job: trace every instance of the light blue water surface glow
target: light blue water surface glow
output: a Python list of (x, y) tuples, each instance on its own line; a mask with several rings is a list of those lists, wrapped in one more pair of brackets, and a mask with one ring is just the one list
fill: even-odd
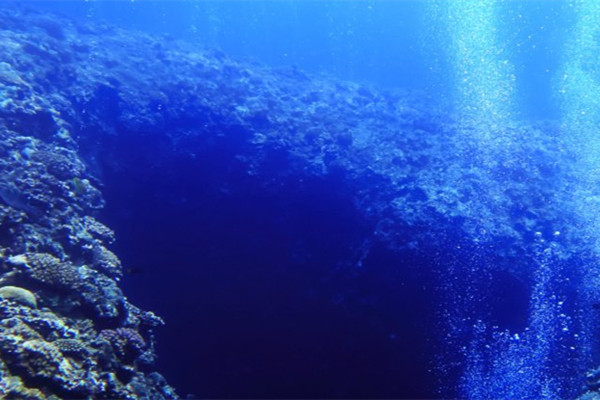
[[(231, 56), (276, 66), (294, 65), (303, 70), (376, 85), (380, 87), (419, 90), (445, 101), (465, 126), (478, 127), (460, 132), (482, 148), (477, 162), (483, 169), (502, 162), (520, 162), (511, 158), (510, 150), (520, 138), (512, 136), (510, 128), (520, 121), (545, 118), (563, 124), (567, 144), (579, 154), (578, 179), (572, 186), (573, 207), (580, 219), (577, 223), (586, 239), (600, 250), (600, 207), (599, 184), (600, 142), (596, 138), (600, 116), (600, 2), (592, 0), (566, 1), (435, 0), (427, 1), (259, 1), (138, 1), (30, 2), (37, 7), (45, 8), (89, 21), (104, 20), (109, 23), (219, 48)], [(581, 373), (592, 366), (594, 322), (582, 312), (569, 314), (563, 308), (568, 300), (558, 287), (566, 281), (558, 243), (561, 232), (555, 231), (556, 242), (537, 233), (537, 258), (528, 271), (533, 278), (529, 303), (529, 317), (525, 329), (517, 331), (500, 330), (487, 320), (471, 318), (468, 308), (448, 301), (444, 310), (450, 350), (463, 353), (465, 362), (459, 384), (463, 395), (469, 398), (559, 398), (571, 396), (580, 389), (581, 376), (567, 376), (556, 372), (562, 362), (579, 363), (575, 370)], [(579, 303), (591, 305), (599, 296), (600, 278), (595, 265), (584, 265), (579, 272), (586, 277), (586, 286), (578, 289)], [(458, 280), (449, 271), (447, 291), (477, 302), (471, 283)], [(471, 331), (469, 342), (460, 342), (460, 331)], [(480, 201), (493, 203), (494, 199), (482, 193)], [(439, 368), (443, 370), (448, 357), (441, 356)]]
[[(101, 21), (150, 33), (161, 34), (220, 49), (233, 57), (253, 60), (273, 66), (296, 66), (306, 71), (329, 74), (338, 78), (371, 83), (384, 87), (426, 90), (437, 95), (446, 93), (453, 60), (447, 57), (446, 50), (452, 39), (438, 35), (440, 24), (431, 0), (398, 1), (394, 0), (307, 0), (207, 0), (185, 1), (121, 0), (55, 1), (33, 0), (25, 3), (63, 13), (84, 20)], [(560, 58), (558, 48), (570, 23), (567, 2), (519, 1), (502, 1), (495, 22), (504, 49), (511, 62), (519, 92), (518, 105), (527, 114), (547, 116), (558, 111), (551, 100), (551, 86)]]

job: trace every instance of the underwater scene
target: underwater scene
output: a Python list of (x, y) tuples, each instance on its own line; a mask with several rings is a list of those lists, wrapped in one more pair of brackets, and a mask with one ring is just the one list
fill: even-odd
[(0, 4), (0, 399), (583, 399), (600, 399), (600, 0), (180, 0), (3, 0)]

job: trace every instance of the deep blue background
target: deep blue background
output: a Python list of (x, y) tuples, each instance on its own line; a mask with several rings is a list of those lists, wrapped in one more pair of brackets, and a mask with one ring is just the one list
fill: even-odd
[[(155, 155), (168, 146), (123, 135), (115, 139), (116, 156), (128, 162), (104, 171), (106, 207), (101, 218), (118, 232), (116, 251), (131, 270), (122, 284), (127, 295), (140, 306), (156, 311), (167, 319), (167, 327), (158, 329), (159, 368), (179, 391), (210, 398), (261, 398), (436, 397), (437, 389), (433, 369), (435, 299), (432, 292), (433, 271), (427, 260), (410, 253), (392, 252), (381, 244), (372, 243), (368, 255), (359, 267), (360, 249), (372, 235), (374, 225), (358, 213), (342, 173), (319, 178), (300, 175), (278, 180), (275, 188), (266, 187), (264, 175), (252, 179), (234, 156), (245, 145), (229, 137), (194, 144), (199, 151), (195, 159), (176, 156), (165, 164), (157, 164)], [(288, 169), (286, 155), (274, 156), (270, 164), (273, 171)], [(139, 158), (128, 151), (135, 146)]]
[[(205, 46), (220, 48), (230, 56), (257, 61), (273, 66), (294, 65), (309, 72), (327, 74), (339, 78), (374, 84), (384, 88), (419, 89), (437, 97), (451, 97), (453, 67), (448, 64), (446, 51), (449, 46), (449, 36), (439, 24), (437, 10), (444, 1), (422, 0), (405, 1), (381, 0), (324, 1), (270, 0), (135, 1), (98, 1), (31, 1), (19, 2), (63, 13), (81, 20), (104, 22), (156, 34), (163, 34)], [(518, 89), (517, 110), (524, 117), (555, 118), (557, 110), (554, 95), (561, 51), (571, 19), (572, 7), (565, 1), (521, 1), (504, 1), (497, 13), (498, 39), (514, 67)]]
[[(394, 252), (372, 238), (376, 225), (356, 209), (346, 177), (339, 173), (320, 178), (300, 175), (277, 178), (277, 188), (268, 187), (264, 176), (250, 177), (234, 157), (243, 143), (228, 138), (197, 144), (197, 159), (173, 156), (164, 163), (156, 163), (167, 144), (117, 132), (113, 156), (123, 164), (105, 162), (101, 177), (107, 205), (100, 219), (115, 230), (119, 239), (114, 249), (129, 270), (122, 287), (133, 303), (164, 316), (168, 326), (157, 329), (159, 368), (181, 394), (192, 393), (204, 397), (432, 397), (457, 394), (439, 382), (433, 370), (440, 337), (435, 324), (438, 300), (433, 287), (438, 260), (415, 253)], [(147, 2), (31, 2), (88, 22), (102, 21), (159, 35), (164, 34), (203, 45), (218, 47), (232, 57), (247, 59), (273, 66), (294, 65), (309, 72), (374, 84), (383, 88), (417, 89), (439, 98), (452, 98), (451, 66), (445, 56), (448, 40), (434, 23), (433, 2), (369, 1), (245, 1)], [(499, 34), (515, 69), (520, 116), (556, 118), (554, 87), (564, 31), (570, 22), (567, 7), (559, 2), (506, 2), (498, 21)], [(494, 282), (488, 319), (502, 328), (521, 330), (526, 324), (529, 295), (526, 284), (506, 272), (485, 278)], [(287, 169), (289, 160), (283, 155), (270, 161), (273, 171)], [(367, 243), (370, 250), (359, 267), (359, 251)]]

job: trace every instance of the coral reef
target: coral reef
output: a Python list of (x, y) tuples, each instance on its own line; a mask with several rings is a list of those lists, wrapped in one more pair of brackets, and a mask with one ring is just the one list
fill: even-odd
[[(177, 398), (176, 392), (149, 365), (154, 358), (152, 344), (152, 329), (162, 323), (161, 319), (128, 303), (117, 284), (123, 268), (119, 259), (108, 247), (114, 242), (114, 232), (95, 219), (95, 213), (104, 203), (96, 180), (90, 173), (71, 134), (73, 119), (63, 118), (60, 109), (71, 106), (66, 98), (48, 91), (54, 73), (69, 73), (70, 67), (54, 69), (55, 65), (67, 63), (71, 49), (55, 50), (60, 44), (62, 27), (48, 19), (38, 18), (42, 31), (27, 28), (28, 22), (19, 23), (4, 10), (0, 12), (2, 50), (12, 53), (0, 65), (0, 397), (20, 399), (96, 398), (151, 399)], [(52, 64), (37, 70), (27, 60), (46, 60)], [(51, 40), (36, 43), (39, 34)], [(106, 332), (115, 332), (114, 341), (109, 341)]]
[(0, 353), (3, 367), (2, 381), (3, 395), (9, 398), (19, 398), (30, 391), (32, 398), (44, 398), (51, 395), (70, 398), (91, 396), (134, 399), (146, 396), (148, 390), (170, 391), (175, 396), (172, 390), (165, 387), (155, 388), (147, 382), (147, 377), (137, 368), (140, 346), (146, 348), (144, 340), (134, 328), (117, 328), (127, 333), (123, 335), (123, 350), (127, 349), (127, 359), (122, 353), (120, 359), (106, 347), (104, 338), (96, 332), (91, 321), (79, 318), (61, 318), (49, 310), (39, 310), (1, 300), (0, 305), (0, 328), (2, 332), (0, 339)]
[[(0, 398), (85, 398), (160, 399), (177, 398), (176, 393), (151, 366), (155, 357), (152, 331), (163, 321), (151, 312), (141, 310), (126, 299), (117, 283), (124, 270), (117, 255), (110, 250), (115, 233), (96, 218), (104, 205), (102, 173), (108, 171), (138, 179), (149, 170), (168, 182), (170, 166), (220, 150), (228, 167), (260, 179), (261, 191), (276, 194), (283, 179), (293, 174), (299, 188), (307, 177), (335, 176), (343, 181), (357, 208), (375, 229), (363, 242), (378, 240), (399, 251), (407, 250), (436, 256), (445, 245), (456, 255), (475, 245), (494, 260), (494, 267), (525, 280), (530, 270), (523, 265), (537, 256), (536, 235), (553, 241), (562, 260), (573, 256), (571, 250), (585, 247), (571, 228), (576, 217), (564, 209), (561, 196), (569, 195), (570, 166), (554, 162), (566, 157), (560, 143), (560, 129), (550, 125), (504, 127), (517, 139), (507, 151), (512, 157), (476, 162), (479, 147), (460, 134), (465, 128), (429, 100), (403, 93), (377, 91), (362, 85), (308, 76), (293, 68), (272, 69), (235, 62), (220, 52), (102, 25), (87, 25), (7, 5), (0, 10), (0, 211), (0, 361)], [(228, 190), (225, 183), (212, 189), (214, 197)]]

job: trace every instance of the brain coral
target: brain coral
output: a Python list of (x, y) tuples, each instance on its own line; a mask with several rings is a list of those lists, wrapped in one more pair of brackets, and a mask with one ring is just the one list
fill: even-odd
[(51, 255), (46, 253), (26, 253), (28, 254), (12, 257), (8, 260), (15, 264), (19, 264), (24, 267), (23, 272), (28, 275), (33, 279), (40, 282), (60, 288), (67, 289), (72, 289), (77, 287), (80, 281), (77, 268), (67, 262), (63, 262)]
[(71, 356), (82, 356), (87, 355), (88, 351), (85, 346), (80, 340), (74, 339), (56, 339), (53, 343), (63, 354)]
[(147, 346), (145, 341), (142, 337), (136, 330), (128, 328), (119, 328), (115, 329), (106, 329), (101, 331), (98, 337), (109, 342), (118, 357), (125, 362), (131, 362), (141, 355), (146, 347)]

